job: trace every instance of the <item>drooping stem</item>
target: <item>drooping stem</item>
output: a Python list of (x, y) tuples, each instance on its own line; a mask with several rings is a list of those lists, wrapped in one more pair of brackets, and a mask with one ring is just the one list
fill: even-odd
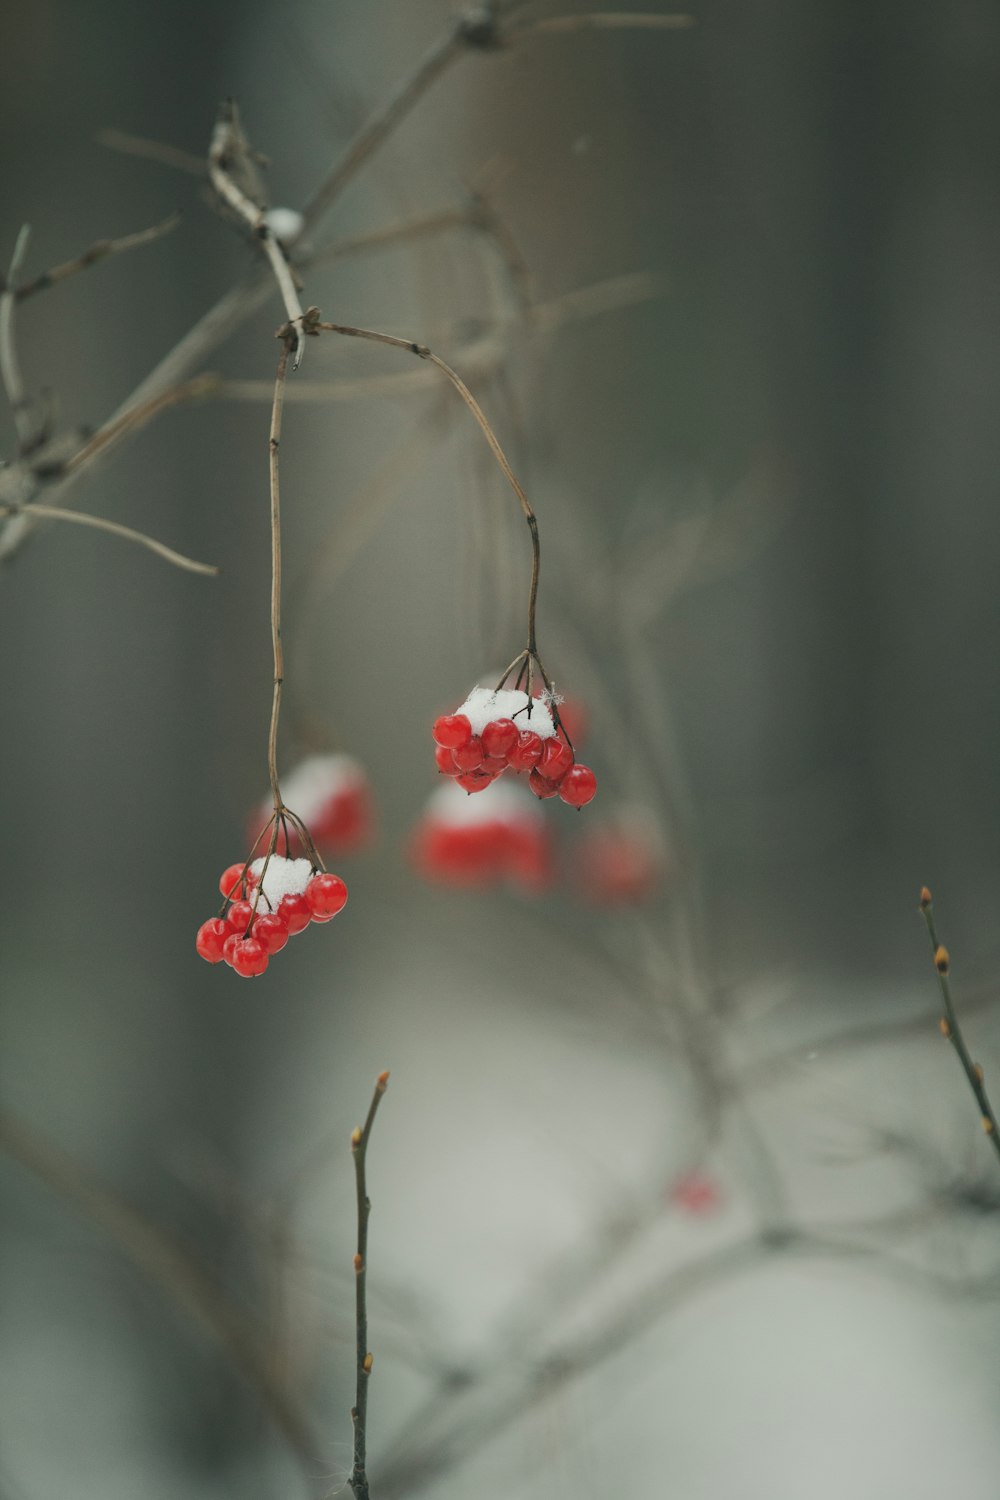
[(947, 949), (939, 942), (933, 914), (933, 903), (930, 891), (925, 886), (921, 893), (920, 907), (930, 939), (944, 1006), (944, 1014), (941, 1018), (940, 1027), (942, 1034), (952, 1045), (959, 1059), (979, 1109), (982, 1129), (990, 1140), (996, 1153), (1000, 1158), (1000, 1133), (996, 1116), (984, 1086), (982, 1068), (973, 1061), (962, 1033), (951, 993), (950, 978), (950, 959)]
[(267, 751), (269, 780), (275, 816), (283, 809), (277, 770), (277, 745), (283, 678), (283, 655), (281, 635), (281, 541), (280, 516), (279, 454), (285, 382), (290, 351), (296, 338), (295, 331), (289, 326), (282, 334), (275, 383), (269, 439), (270, 506), (272, 567), (271, 606), (271, 629), (273, 660), (273, 692)]
[(461, 377), (449, 364), (425, 345), (379, 331), (325, 322), (306, 323), (310, 330), (333, 332), (345, 336), (368, 340), (403, 350), (433, 365), (447, 378), (475, 419), (498, 465), (518, 499), (530, 532), (532, 549), (532, 568), (529, 595), (527, 652), (537, 661), (535, 617), (540, 569), (540, 542), (536, 517), (525, 492), (517, 478), (493, 429), (478, 402)]
[(355, 1170), (357, 1205), (357, 1246), (354, 1262), (356, 1289), (356, 1396), (352, 1414), (354, 1434), (353, 1461), (350, 1485), (356, 1500), (369, 1500), (369, 1485), (366, 1471), (367, 1451), (366, 1443), (367, 1393), (373, 1358), (368, 1348), (366, 1290), (368, 1223), (371, 1205), (367, 1194), (366, 1177), (366, 1151), (376, 1112), (387, 1087), (389, 1075), (387, 1071), (379, 1075), (364, 1126), (352, 1131), (351, 1146)]

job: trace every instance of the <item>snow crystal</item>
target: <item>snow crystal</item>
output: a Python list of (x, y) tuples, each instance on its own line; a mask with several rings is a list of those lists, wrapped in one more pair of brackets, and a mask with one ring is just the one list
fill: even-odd
[(471, 795), (450, 780), (429, 797), (425, 816), (429, 821), (450, 827), (468, 827), (495, 822), (507, 824), (536, 824), (545, 820), (539, 801), (526, 787), (506, 778), (501, 778), (483, 790)]
[[(308, 859), (303, 858), (291, 860), (274, 853), (267, 863), (267, 871), (264, 879), (258, 910), (262, 912), (275, 910), (285, 895), (303, 893), (312, 873), (312, 866)], [(251, 862), (250, 872), (259, 878), (265, 864), (265, 858), (261, 857)]]
[(544, 739), (555, 736), (556, 730), (549, 708), (538, 699), (529, 697), (524, 691), (504, 689), (498, 690), (476, 687), (461, 706), (454, 711), (468, 718), (474, 734), (479, 735), (488, 723), (499, 718), (510, 718), (522, 730), (531, 730)]

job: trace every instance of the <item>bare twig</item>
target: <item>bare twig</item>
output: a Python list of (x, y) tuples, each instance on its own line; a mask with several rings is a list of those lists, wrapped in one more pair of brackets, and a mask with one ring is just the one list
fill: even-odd
[(89, 467), (94, 460), (114, 447), (125, 437), (137, 431), (156, 415), (172, 406), (191, 400), (201, 399), (218, 393), (222, 385), (220, 377), (214, 374), (207, 373), (163, 390), (139, 404), (129, 406), (104, 423), (64, 465), (63, 474), (69, 476)]
[(203, 177), (208, 174), (205, 159), (167, 144), (133, 135), (115, 128), (106, 128), (98, 132), (96, 138), (99, 143), (118, 152), (157, 162), (194, 176)]
[(283, 300), (287, 318), (295, 336), (295, 355), (293, 369), (299, 366), (303, 343), (303, 314), (294, 277), (283, 248), (271, 230), (263, 206), (253, 200), (240, 184), (235, 174), (240, 162), (249, 155), (248, 145), (240, 127), (238, 113), (234, 101), (228, 100), (221, 106), (210, 145), (208, 158), (210, 179), (217, 192), (259, 240), (269, 261)]
[(17, 298), (15, 282), (26, 254), (31, 228), (26, 224), (19, 229), (7, 274), (0, 296), (0, 375), (15, 424), (19, 444), (22, 450), (29, 446), (31, 437), (31, 424), (14, 333), (14, 311)]
[(947, 949), (939, 943), (933, 912), (933, 900), (930, 892), (925, 886), (921, 892), (920, 907), (929, 935), (944, 1006), (944, 1013), (939, 1022), (941, 1033), (952, 1045), (957, 1055), (979, 1108), (982, 1129), (990, 1140), (996, 1154), (1000, 1158), (1000, 1134), (996, 1117), (984, 1086), (982, 1068), (972, 1060), (962, 1033), (952, 998), (950, 982), (950, 957)]
[(53, 267), (32, 280), (14, 288), (14, 295), (19, 302), (47, 289), (106, 258), (156, 242), (177, 227), (181, 221), (181, 214), (175, 211), (161, 222), (146, 229), (114, 239), (102, 239), (95, 242), (76, 258)]
[(267, 749), (268, 771), (275, 816), (279, 815), (283, 807), (277, 772), (277, 741), (284, 670), (281, 631), (281, 555), (279, 455), (285, 384), (289, 354), (294, 332), (289, 326), (287, 337), (282, 338), (275, 380), (269, 440), (270, 511), (272, 560), (271, 627), (273, 662), (273, 690)]
[(594, 12), (593, 13), (542, 18), (508, 34), (506, 40), (512, 43), (519, 42), (530, 36), (564, 34), (585, 30), (671, 30), (686, 29), (694, 26), (694, 17), (689, 14), (658, 14), (631, 12), (614, 13)]
[(352, 1415), (354, 1434), (353, 1468), (349, 1482), (356, 1500), (368, 1500), (369, 1486), (366, 1469), (367, 1451), (366, 1441), (367, 1393), (373, 1358), (368, 1348), (366, 1288), (368, 1223), (371, 1206), (366, 1187), (366, 1152), (375, 1116), (388, 1084), (389, 1073), (385, 1071), (378, 1076), (365, 1124), (352, 1132), (351, 1147), (355, 1170), (357, 1201), (357, 1248), (354, 1260), (356, 1295), (356, 1397)]
[(73, 1159), (9, 1111), (0, 1111), (0, 1148), (65, 1201), (75, 1206), (114, 1240), (143, 1273), (163, 1287), (181, 1307), (223, 1347), (236, 1368), (256, 1392), (266, 1411), (311, 1476), (315, 1468), (319, 1448), (284, 1384), (276, 1378), (265, 1352), (235, 1305), (184, 1248)]
[(22, 505), (0, 503), (0, 516), (11, 516), (20, 515), (45, 520), (64, 521), (97, 529), (136, 543), (146, 548), (170, 563), (184, 570), (210, 576), (217, 576), (220, 571), (218, 566), (206, 564), (192, 559), (149, 536), (132, 528), (108, 519), (77, 511), (32, 502)]

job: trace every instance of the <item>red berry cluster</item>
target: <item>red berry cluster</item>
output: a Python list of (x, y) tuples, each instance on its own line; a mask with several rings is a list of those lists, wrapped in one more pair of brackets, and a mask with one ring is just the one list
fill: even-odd
[[(264, 973), (271, 957), (285, 946), (290, 936), (300, 933), (312, 922), (328, 922), (342, 910), (347, 900), (347, 887), (338, 875), (317, 871), (304, 860), (291, 861), (273, 854), (266, 865), (273, 876), (287, 873), (280, 868), (298, 865), (305, 867), (296, 880), (283, 879), (277, 888), (290, 885), (273, 905), (260, 885), (262, 859), (251, 866), (232, 864), (220, 877), (219, 888), (225, 900), (221, 915), (204, 922), (197, 932), (196, 949), (200, 956), (213, 965), (225, 960), (241, 977), (255, 977)], [(273, 885), (265, 873), (265, 888)]]
[(552, 873), (551, 832), (539, 809), (516, 786), (504, 784), (472, 803), (450, 784), (440, 788), (433, 796), (411, 839), (410, 854), (417, 869), (427, 880), (463, 887), (483, 887), (507, 880), (529, 891), (538, 891), (550, 883)]
[[(572, 745), (559, 730), (543, 701), (519, 691), (477, 689), (456, 713), (440, 716), (433, 725), (437, 769), (452, 778), (468, 793), (483, 791), (507, 770), (528, 773), (528, 784), (537, 797), (544, 799), (557, 795), (570, 806), (581, 808), (592, 800), (596, 791), (596, 777), (590, 768), (576, 763)], [(526, 715), (523, 728), (514, 720)], [(490, 717), (491, 706), (497, 709), (497, 717)], [(483, 720), (478, 733), (474, 725)]]

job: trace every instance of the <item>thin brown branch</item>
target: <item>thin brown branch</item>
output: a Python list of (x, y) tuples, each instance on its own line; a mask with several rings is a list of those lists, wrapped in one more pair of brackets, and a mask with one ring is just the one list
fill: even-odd
[(319, 1448), (284, 1384), (277, 1380), (257, 1337), (227, 1295), (182, 1246), (63, 1151), (9, 1111), (0, 1111), (0, 1149), (66, 1202), (73, 1205), (115, 1241), (144, 1274), (160, 1286), (223, 1348), (235, 1367), (255, 1391), (263, 1407), (310, 1475), (314, 1472)]
[(102, 239), (97, 241), (75, 258), (51, 268), (32, 280), (15, 288), (14, 295), (19, 302), (47, 289), (106, 258), (156, 242), (177, 227), (181, 221), (181, 214), (176, 210), (161, 222), (146, 229), (114, 239)]
[(194, 176), (203, 177), (207, 175), (207, 165), (203, 158), (167, 144), (130, 134), (115, 128), (107, 128), (99, 131), (96, 138), (99, 143), (112, 150), (162, 164)]
[(26, 224), (19, 230), (0, 297), (0, 376), (13, 417), (19, 445), (23, 452), (31, 443), (31, 423), (17, 348), (14, 327), (14, 314), (17, 297), (15, 282), (26, 254), (31, 228)]
[(249, 147), (241, 129), (235, 103), (226, 100), (221, 106), (209, 148), (208, 167), (210, 180), (220, 196), (258, 239), (269, 262), (283, 300), (287, 319), (294, 333), (295, 353), (293, 368), (298, 368), (303, 346), (303, 313), (294, 276), (284, 251), (269, 225), (264, 207), (253, 200), (237, 179), (236, 173), (242, 161), (249, 157)]
[(366, 1291), (368, 1224), (371, 1205), (367, 1194), (366, 1175), (366, 1153), (375, 1116), (388, 1084), (389, 1073), (385, 1070), (378, 1077), (364, 1126), (352, 1132), (351, 1147), (355, 1170), (357, 1205), (357, 1248), (354, 1260), (356, 1295), (356, 1397), (352, 1415), (354, 1438), (353, 1467), (349, 1482), (356, 1500), (369, 1500), (369, 1485), (366, 1469), (367, 1459), (366, 1427), (367, 1421), (367, 1393), (373, 1358), (368, 1348)]
[(214, 374), (207, 373), (162, 390), (139, 404), (128, 406), (103, 424), (65, 464), (63, 474), (68, 477), (88, 467), (99, 455), (107, 453), (125, 437), (139, 430), (157, 414), (177, 404), (218, 394), (222, 383), (220, 377)]
[(279, 455), (285, 385), (290, 348), (295, 335), (290, 327), (282, 339), (274, 386), (269, 441), (270, 513), (272, 564), (271, 611), (271, 627), (273, 662), (273, 695), (267, 747), (268, 771), (275, 819), (283, 809), (277, 770), (277, 742), (284, 671), (281, 631), (281, 553)]
[(318, 331), (325, 331), (375, 342), (403, 350), (431, 364), (445, 376), (474, 417), (499, 467), (516, 495), (528, 525), (532, 543), (532, 567), (528, 609), (528, 638), (527, 651), (536, 661), (535, 616), (540, 566), (540, 543), (536, 518), (525, 492), (517, 479), (492, 427), (467, 385), (452, 367), (425, 345), (382, 332), (339, 324), (316, 321), (312, 326)]
[(534, 35), (558, 35), (587, 30), (673, 30), (688, 29), (694, 25), (694, 17), (689, 14), (654, 14), (642, 12), (594, 12), (581, 15), (569, 15), (543, 18), (522, 27), (508, 35), (506, 40), (514, 44)]
[(1000, 1159), (1000, 1136), (997, 1119), (984, 1085), (982, 1068), (973, 1061), (963, 1035), (953, 1001), (950, 982), (950, 957), (948, 951), (939, 941), (933, 914), (933, 903), (930, 891), (925, 886), (921, 893), (920, 906), (930, 941), (944, 1006), (944, 1013), (939, 1024), (943, 1036), (950, 1041), (958, 1057), (978, 1107), (982, 1129), (990, 1140), (996, 1154)]
[(64, 509), (34, 502), (21, 505), (0, 503), (0, 516), (10, 517), (18, 515), (36, 518), (42, 520), (64, 521), (100, 530), (136, 543), (183, 570), (209, 576), (216, 576), (221, 572), (218, 566), (206, 564), (190, 558), (142, 532), (108, 519), (73, 510)]

